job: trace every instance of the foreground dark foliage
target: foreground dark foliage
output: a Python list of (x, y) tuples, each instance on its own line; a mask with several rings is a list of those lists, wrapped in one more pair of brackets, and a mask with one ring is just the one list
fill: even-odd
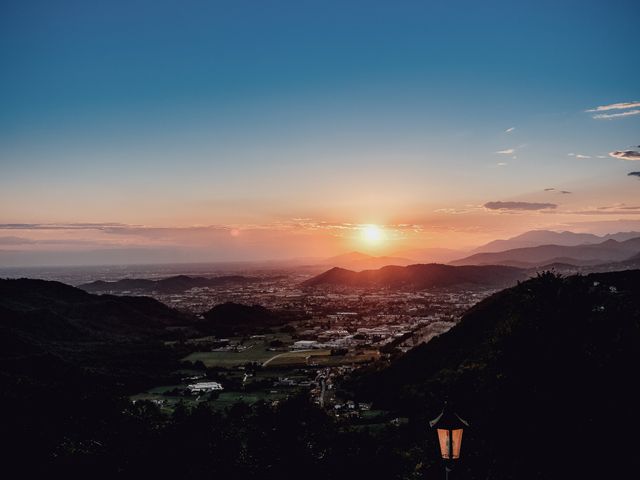
[[(141, 385), (157, 371), (129, 356), (116, 377), (108, 375), (111, 363), (101, 370), (93, 360), (83, 369), (82, 357), (89, 354), (85, 344), (78, 352), (70, 348), (85, 322), (54, 323), (60, 319), (47, 313), (3, 317), (0, 421), (10, 448), (4, 450), (6, 468), (18, 467), (22, 478), (212, 478), (383, 478), (388, 479), (439, 478), (443, 475), (434, 433), (427, 429), (427, 420), (436, 416), (446, 397), (473, 426), (464, 433), (463, 456), (456, 470), (457, 478), (482, 479), (612, 478), (639, 469), (633, 436), (640, 426), (636, 380), (640, 359), (640, 270), (578, 277), (561, 278), (548, 273), (497, 294), (471, 309), (453, 330), (393, 361), (389, 367), (362, 372), (342, 388), (348, 393), (409, 418), (408, 424), (368, 430), (338, 424), (303, 397), (293, 398), (277, 406), (240, 404), (221, 414), (204, 404), (194, 409), (179, 408), (172, 416), (163, 415), (153, 403), (130, 404), (122, 395), (128, 386)], [(130, 348), (120, 342), (103, 340), (102, 346), (117, 349), (111, 357), (105, 350), (99, 354), (117, 366), (118, 349)], [(15, 321), (42, 322), (42, 327), (16, 334)], [(174, 361), (153, 346), (158, 363)], [(58, 327), (63, 328), (64, 338), (54, 339)]]
[(423, 453), (415, 447), (408, 428), (389, 427), (375, 434), (364, 431), (342, 430), (324, 412), (309, 404), (306, 398), (293, 398), (276, 407), (260, 404), (250, 407), (240, 403), (221, 414), (203, 403), (195, 409), (178, 408), (172, 416), (164, 416), (152, 403), (140, 402), (134, 405), (112, 399), (94, 397), (81, 399), (60, 398), (64, 403), (40, 401), (27, 411), (14, 411), (14, 418), (21, 421), (5, 424), (11, 433), (11, 449), (7, 453), (11, 464), (22, 471), (22, 478), (91, 478), (95, 479), (164, 478), (196, 479), (231, 478), (249, 479), (292, 478), (298, 472), (311, 479), (338, 479), (361, 475), (371, 478), (411, 478), (420, 473), (416, 468)]
[(459, 324), (447, 333), (409, 352), (383, 370), (366, 373), (354, 379), (349, 387), (360, 396), (375, 399), (379, 406), (399, 408), (407, 415), (426, 420), (438, 412), (444, 398), (449, 398), (472, 424), (463, 443), (465, 454), (460, 466), (464, 478), (611, 478), (616, 473), (638, 471), (637, 442), (628, 440), (640, 426), (639, 396), (636, 381), (640, 364), (640, 270), (563, 278), (548, 273), (496, 294), (470, 310)]

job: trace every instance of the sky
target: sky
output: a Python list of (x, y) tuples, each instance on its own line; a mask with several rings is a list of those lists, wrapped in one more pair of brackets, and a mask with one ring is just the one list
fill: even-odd
[(60, 1), (4, 0), (0, 10), (0, 265), (125, 263), (257, 260), (330, 256), (354, 250), (385, 256), (416, 248), (468, 248), (533, 229), (568, 230), (600, 234), (640, 229), (640, 110), (640, 52), (637, 35), (638, 1), (303, 1), (196, 1), (192, 0)]

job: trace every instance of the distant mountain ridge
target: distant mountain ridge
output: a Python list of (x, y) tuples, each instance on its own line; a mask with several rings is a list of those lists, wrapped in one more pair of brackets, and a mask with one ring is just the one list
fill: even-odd
[(451, 265), (459, 266), (464, 265), (506, 265), (522, 267), (535, 267), (555, 263), (566, 263), (576, 265), (594, 265), (612, 262), (620, 262), (629, 259), (640, 252), (640, 236), (620, 242), (612, 239), (596, 244), (589, 244), (573, 246), (553, 245), (554, 244), (512, 249), (498, 252), (478, 253), (449, 263)]
[(532, 230), (505, 240), (501, 239), (492, 241), (484, 245), (474, 249), (471, 253), (493, 253), (511, 249), (533, 247), (543, 245), (573, 246), (589, 244), (597, 244), (609, 240), (615, 240), (619, 242), (623, 242), (630, 239), (640, 237), (640, 232), (621, 232), (600, 236), (587, 233), (578, 233), (567, 231)]
[(254, 282), (258, 279), (239, 275), (234, 275), (211, 277), (193, 277), (185, 275), (178, 275), (156, 280), (137, 278), (126, 278), (115, 281), (104, 281), (100, 280), (80, 285), (77, 287), (91, 293), (112, 293), (133, 292), (146, 294), (155, 292), (167, 294), (176, 293), (181, 293), (192, 288), (199, 287), (212, 287), (229, 284), (245, 284)]
[(415, 248), (396, 252), (396, 256), (399, 256), (413, 259), (415, 263), (446, 263), (468, 254), (468, 250), (460, 250), (438, 247), (428, 247), (424, 248)]
[(527, 275), (525, 271), (517, 268), (506, 266), (467, 266), (459, 267), (441, 264), (416, 264), (407, 266), (388, 266), (375, 270), (368, 270), (357, 272), (336, 267), (329, 270), (302, 283), (304, 287), (331, 286), (358, 287), (378, 287), (422, 289), (437, 287), (447, 287), (468, 284), (483, 286), (498, 286), (513, 285), (516, 281), (525, 279)]
[(398, 265), (403, 266), (415, 263), (414, 260), (408, 258), (389, 256), (375, 256), (353, 251), (349, 253), (344, 254), (328, 258), (320, 262), (319, 265), (323, 265), (329, 267), (334, 267), (347, 268), (356, 270), (373, 269), (389, 265)]

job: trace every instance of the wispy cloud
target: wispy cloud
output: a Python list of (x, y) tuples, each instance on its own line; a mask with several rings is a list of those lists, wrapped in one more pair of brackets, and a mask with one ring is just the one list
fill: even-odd
[(598, 207), (596, 208), (599, 210), (605, 210), (609, 211), (614, 210), (640, 210), (640, 206), (629, 206), (624, 203), (616, 203), (616, 204)]
[(491, 210), (512, 210), (535, 211), (540, 210), (553, 209), (557, 208), (557, 205), (552, 203), (521, 202), (507, 201), (508, 202), (498, 201), (488, 202), (484, 204), (484, 208)]
[(131, 225), (120, 223), (110, 223), (43, 223), (10, 223), (0, 224), (0, 230), (101, 230), (105, 231), (113, 229), (139, 227), (143, 227), (140, 225)]
[(547, 192), (555, 192), (558, 194), (569, 194), (573, 193), (571, 191), (563, 190), (558, 190), (555, 188), (545, 188), (544, 191)]
[(586, 112), (597, 112), (613, 110), (619, 110), (640, 107), (640, 102), (634, 101), (630, 102), (622, 102), (605, 105), (599, 106), (593, 109), (586, 110)]
[(476, 209), (472, 208), (442, 208), (434, 210), (435, 213), (442, 213), (452, 215), (458, 215), (470, 213), (474, 211)]
[(508, 149), (500, 150), (495, 152), (496, 154), (507, 155), (511, 155), (515, 153), (515, 149), (514, 148), (510, 148)]
[(580, 159), (588, 159), (593, 158), (589, 155), (582, 154), (578, 154), (571, 152), (573, 153), (569, 153), (566, 155), (571, 156)]
[(590, 206), (585, 209), (576, 211), (568, 212), (569, 213), (581, 215), (636, 215), (640, 214), (640, 206), (636, 205), (628, 205), (624, 203), (615, 203), (617, 204), (594, 207)]
[(597, 114), (592, 116), (592, 118), (597, 119), (612, 119), (624, 117), (632, 116), (640, 114), (640, 110), (631, 110), (619, 113), (605, 114)]
[(511, 128), (507, 128), (505, 131), (505, 133), (510, 133), (514, 131), (515, 129), (515, 127), (509, 127)]
[(640, 151), (630, 150), (626, 150), (624, 151), (614, 151), (609, 153), (610, 157), (626, 160), (635, 161), (640, 160)]
[[(323, 231), (329, 234), (340, 234), (340, 232), (359, 231), (364, 224), (342, 222), (330, 222), (308, 218), (292, 218), (285, 220), (261, 224), (248, 224), (168, 226), (134, 225), (114, 223), (24, 224), (0, 224), (0, 232), (7, 231), (29, 235), (43, 234), (51, 231), (61, 235), (67, 234), (80, 235), (82, 230), (91, 240), (62, 238), (58, 239), (34, 239), (15, 236), (0, 236), (0, 245), (89, 244), (96, 243), (97, 239), (111, 243), (116, 239), (137, 239), (137, 241), (166, 244), (210, 243), (215, 238), (243, 236), (251, 232), (252, 234), (273, 232), (302, 233), (316, 231)], [(421, 231), (423, 227), (417, 224), (401, 223), (380, 225), (390, 233), (413, 232)]]

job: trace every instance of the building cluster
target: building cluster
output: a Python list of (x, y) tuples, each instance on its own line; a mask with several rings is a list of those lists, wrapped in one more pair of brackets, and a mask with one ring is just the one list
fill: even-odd
[[(185, 340), (184, 344), (199, 352), (220, 356), (228, 355), (245, 360), (230, 363), (233, 367), (222, 364), (206, 378), (191, 379), (183, 389), (199, 402), (220, 397), (222, 403), (232, 396), (250, 396), (276, 402), (294, 392), (307, 391), (313, 400), (337, 418), (368, 418), (374, 414), (368, 405), (339, 398), (337, 384), (362, 364), (399, 352), (404, 352), (445, 332), (453, 326), (468, 308), (495, 291), (490, 289), (445, 289), (420, 291), (379, 289), (325, 288), (304, 289), (300, 286), (305, 277), (292, 272), (288, 275), (265, 275), (264, 280), (237, 286), (194, 288), (181, 294), (157, 295), (157, 299), (173, 307), (199, 315), (218, 304), (232, 302), (262, 306), (277, 312), (303, 312), (302, 318), (266, 331), (262, 328), (241, 337), (223, 338), (207, 337)], [(205, 394), (223, 391), (220, 395)]]
[(193, 394), (206, 393), (214, 391), (220, 391), (224, 389), (221, 383), (212, 381), (208, 381), (206, 382), (199, 382), (187, 385), (188, 390)]

